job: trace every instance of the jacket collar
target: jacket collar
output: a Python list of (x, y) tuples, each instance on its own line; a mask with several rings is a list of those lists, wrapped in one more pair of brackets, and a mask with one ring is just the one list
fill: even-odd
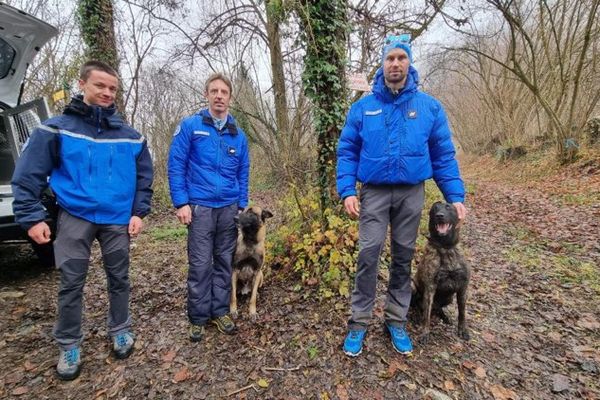
[(115, 129), (121, 128), (124, 124), (124, 122), (121, 117), (117, 112), (114, 104), (108, 107), (103, 107), (95, 105), (89, 105), (84, 102), (82, 94), (72, 97), (71, 101), (65, 108), (63, 112), (64, 114), (77, 115), (82, 117), (95, 125), (99, 122), (104, 127)]
[(408, 72), (406, 83), (404, 87), (398, 95), (394, 95), (385, 84), (385, 81), (383, 73), (383, 68), (381, 67), (377, 70), (372, 87), (373, 92), (378, 98), (387, 103), (397, 103), (404, 99), (409, 95), (418, 91), (419, 78), (417, 70), (410, 64)]
[(209, 125), (213, 127), (220, 133), (227, 133), (231, 135), (238, 135), (238, 130), (235, 119), (229, 113), (226, 122), (222, 130), (219, 130), (214, 124), (213, 119), (208, 110), (209, 109), (202, 109), (197, 114), (201, 116), (203, 124)]

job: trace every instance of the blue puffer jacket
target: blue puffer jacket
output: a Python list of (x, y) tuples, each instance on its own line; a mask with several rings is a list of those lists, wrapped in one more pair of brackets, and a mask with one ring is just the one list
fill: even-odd
[(361, 99), (352, 105), (340, 137), (337, 152), (337, 189), (341, 198), (356, 195), (356, 181), (373, 184), (416, 184), (433, 177), (447, 202), (464, 202), (464, 187), (455, 158), (455, 152), (445, 112), (438, 100), (418, 90), (418, 72), (410, 65), (405, 87), (397, 96), (393, 95), (385, 85), (382, 68), (378, 69), (373, 86), (373, 93)]
[(46, 213), (40, 201), (40, 195), (49, 184), (57, 199), (58, 205), (72, 215), (96, 224), (128, 224), (132, 215), (143, 217), (149, 213), (152, 193), (151, 185), (153, 178), (152, 162), (145, 139), (135, 130), (123, 122), (114, 107), (106, 108), (85, 104), (79, 96), (73, 98), (62, 115), (48, 119), (33, 131), (17, 163), (12, 181), (14, 196), (13, 208), (17, 222), (26, 230), (46, 218)]
[(250, 163), (249, 159), (247, 139), (243, 131), (237, 127), (233, 117), (229, 115), (225, 125), (221, 131), (215, 127), (209, 112), (205, 109), (183, 120), (177, 128), (171, 145), (168, 164), (168, 170), (171, 198), (174, 206), (178, 208), (184, 205), (198, 205), (214, 208), (224, 207), (236, 203), (241, 207), (246, 207), (248, 203), (248, 180)]

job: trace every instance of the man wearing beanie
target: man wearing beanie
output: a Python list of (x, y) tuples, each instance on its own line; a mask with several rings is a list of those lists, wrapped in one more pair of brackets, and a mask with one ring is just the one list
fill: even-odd
[[(385, 241), (388, 225), (391, 226), (391, 260), (388, 288), (384, 311), (385, 327), (397, 352), (408, 355), (412, 350), (412, 343), (406, 331), (406, 319), (411, 297), (410, 271), (421, 214), (424, 203), (424, 181), (432, 177), (446, 200), (456, 207), (460, 221), (466, 217), (466, 210), (463, 204), (465, 193), (457, 162), (446, 115), (440, 101), (418, 90), (418, 72), (412, 65), (412, 54), (409, 35), (387, 36), (382, 52), (382, 66), (376, 73), (371, 94), (354, 103), (350, 110), (338, 144), (337, 157), (337, 189), (348, 215), (359, 218), (359, 251), (357, 271), (351, 301), (352, 312), (343, 346), (344, 353), (352, 357), (361, 354), (375, 299), (379, 257)], [(356, 186), (357, 181), (362, 183), (359, 203)]]

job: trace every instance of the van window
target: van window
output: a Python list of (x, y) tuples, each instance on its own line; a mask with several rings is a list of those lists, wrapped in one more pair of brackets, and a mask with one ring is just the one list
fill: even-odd
[(2, 79), (8, 75), (11, 66), (15, 57), (16, 52), (4, 39), (0, 38), (0, 79)]

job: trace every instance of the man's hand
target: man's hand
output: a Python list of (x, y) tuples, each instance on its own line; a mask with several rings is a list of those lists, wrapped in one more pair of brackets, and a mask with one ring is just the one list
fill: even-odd
[(360, 209), (359, 202), (357, 196), (349, 196), (344, 199), (344, 206), (346, 211), (351, 217), (356, 218), (359, 216), (359, 207)]
[(141, 218), (137, 216), (132, 216), (129, 222), (128, 231), (128, 232), (131, 237), (136, 237), (141, 231), (143, 227), (143, 222)]
[(50, 238), (51, 234), (50, 227), (46, 223), (42, 221), (31, 227), (27, 232), (30, 238), (38, 244), (45, 244), (50, 242)]
[(465, 217), (466, 219), (467, 212), (466, 208), (463, 203), (459, 202), (454, 202), (453, 205), (457, 211), (459, 222), (464, 222)]
[(189, 225), (191, 223), (192, 219), (192, 211), (190, 206), (188, 204), (177, 209), (176, 215), (181, 224)]

